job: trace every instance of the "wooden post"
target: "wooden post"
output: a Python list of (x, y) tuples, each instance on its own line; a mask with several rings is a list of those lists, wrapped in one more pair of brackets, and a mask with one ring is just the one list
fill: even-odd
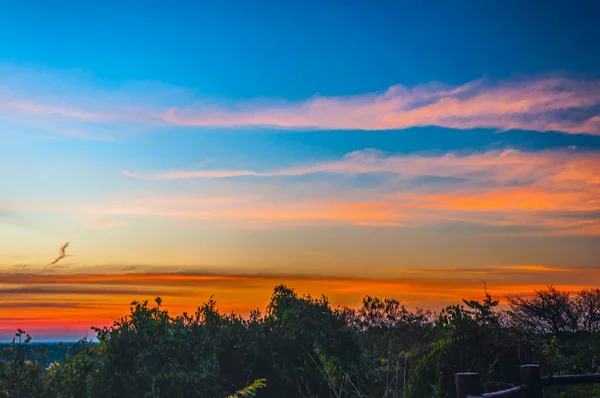
[(483, 392), (483, 388), (481, 384), (480, 375), (477, 373), (456, 373), (455, 378), (456, 392), (457, 398), (466, 398), (470, 396), (480, 396)]
[(527, 387), (526, 394), (526, 398), (542, 398), (543, 396), (540, 368), (539, 365), (531, 364), (523, 365), (520, 367), (521, 372), (521, 384)]

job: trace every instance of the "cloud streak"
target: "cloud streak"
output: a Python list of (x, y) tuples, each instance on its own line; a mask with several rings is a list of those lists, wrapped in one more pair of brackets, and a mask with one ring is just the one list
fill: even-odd
[[(501, 130), (519, 129), (541, 131), (556, 131), (576, 134), (581, 133), (600, 134), (600, 118), (594, 108), (600, 105), (600, 82), (595, 80), (574, 79), (558, 76), (540, 76), (504, 81), (495, 81), (485, 78), (458, 86), (452, 86), (434, 83), (411, 87), (399, 85), (393, 86), (382, 93), (372, 93), (347, 97), (316, 97), (300, 102), (270, 101), (255, 101), (237, 102), (227, 106), (202, 103), (183, 107), (173, 107), (162, 115), (164, 120), (175, 124), (191, 126), (275, 126), (285, 128), (347, 129), (376, 130), (401, 129), (419, 126), (435, 126), (457, 129), (487, 128)], [(587, 115), (576, 117), (567, 113), (572, 110), (588, 111)]]
[(385, 173), (414, 178), (420, 176), (428, 176), (479, 179), (492, 178), (500, 183), (518, 179), (530, 181), (553, 175), (555, 179), (584, 181), (594, 183), (600, 183), (600, 160), (596, 153), (578, 153), (566, 151), (523, 152), (511, 149), (461, 155), (450, 153), (441, 156), (409, 155), (387, 155), (379, 150), (367, 149), (349, 153), (338, 161), (320, 163), (312, 165), (268, 171), (238, 170), (181, 170), (152, 173), (143, 173), (127, 171), (122, 172), (127, 177), (150, 180), (174, 180), (208, 178), (259, 177), (291, 177), (322, 173), (351, 175)]
[[(237, 177), (277, 178), (277, 184), (295, 186), (294, 177), (324, 174), (331, 183), (331, 176), (340, 176), (342, 184), (353, 184), (352, 178), (361, 175), (388, 175), (386, 180), (362, 196), (344, 194), (344, 198), (334, 197), (309, 200), (297, 196), (294, 200), (265, 203), (265, 198), (257, 198), (229, 206), (183, 206), (138, 207), (135, 211), (149, 215), (186, 218), (279, 221), (285, 220), (350, 222), (357, 225), (396, 227), (437, 223), (445, 221), (465, 222), (499, 226), (526, 226), (544, 229), (543, 234), (581, 234), (594, 235), (600, 233), (600, 157), (597, 152), (579, 152), (568, 150), (525, 152), (510, 149), (462, 155), (450, 153), (436, 156), (412, 155), (387, 155), (379, 151), (367, 150), (352, 152), (339, 160), (262, 172), (245, 170), (213, 170), (169, 171), (154, 173), (124, 172), (125, 176), (149, 180), (226, 179)], [(305, 195), (310, 195), (310, 185), (306, 186)], [(433, 177), (439, 179), (428, 182)]]
[(99, 229), (116, 228), (126, 226), (125, 222), (121, 220), (117, 220), (104, 218), (99, 218), (90, 220), (86, 223), (86, 227), (93, 229)]
[(190, 90), (158, 84), (140, 83), (109, 87), (105, 83), (86, 78), (72, 78), (43, 71), (24, 71), (0, 66), (0, 118), (38, 126), (52, 126), (59, 134), (86, 139), (114, 140), (118, 137), (107, 136), (99, 127), (106, 126), (123, 131), (141, 128), (172, 126), (223, 127), (264, 126), (275, 128), (338, 130), (385, 130), (424, 126), (435, 126), (454, 129), (484, 128), (503, 131), (513, 129), (540, 131), (554, 131), (573, 134), (600, 134), (600, 80), (558, 74), (529, 76), (504, 80), (495, 80), (487, 77), (455, 86), (435, 82), (413, 86), (394, 85), (381, 92), (363, 93), (350, 96), (315, 96), (302, 101), (288, 101), (280, 98), (245, 100), (219, 100), (199, 97)]

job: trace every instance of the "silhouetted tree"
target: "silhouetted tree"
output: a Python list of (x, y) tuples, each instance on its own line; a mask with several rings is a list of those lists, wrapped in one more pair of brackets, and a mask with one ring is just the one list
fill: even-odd
[[(249, 317), (220, 313), (212, 298), (193, 313), (174, 316), (164, 309), (159, 297), (152, 306), (146, 301), (132, 303), (129, 314), (107, 327), (96, 329), (98, 344), (85, 339), (69, 349), (62, 359), (46, 367), (45, 351), (32, 349), (30, 336), (18, 329), (13, 342), (0, 350), (0, 397), (135, 397), (316, 397), (323, 398), (376, 397), (397, 398), (454, 397), (454, 373), (471, 370), (481, 373), (486, 391), (501, 389), (519, 382), (518, 365), (528, 362), (541, 363), (545, 374), (584, 373), (597, 371), (600, 364), (600, 288), (570, 294), (550, 287), (529, 297), (509, 297), (510, 311), (499, 310), (499, 302), (486, 293), (483, 300), (463, 300), (462, 304), (447, 306), (438, 315), (422, 310), (410, 311), (397, 300), (366, 296), (360, 308), (333, 308), (326, 297), (301, 296), (287, 286), (276, 286), (265, 312), (252, 311)], [(547, 391), (546, 397), (585, 397), (600, 393), (600, 387), (572, 387), (568, 390)], [(64, 352), (65, 348), (57, 346), (56, 350)]]

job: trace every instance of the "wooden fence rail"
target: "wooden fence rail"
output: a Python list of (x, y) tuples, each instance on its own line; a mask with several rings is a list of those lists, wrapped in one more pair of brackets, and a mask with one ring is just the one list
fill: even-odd
[(515, 387), (500, 391), (488, 393), (484, 393), (479, 373), (457, 373), (455, 376), (457, 398), (510, 398), (514, 397), (537, 398), (542, 398), (543, 394), (543, 388), (549, 386), (572, 385), (596, 383), (600, 383), (600, 374), (577, 375), (549, 376), (542, 377), (540, 373), (540, 366), (531, 364), (521, 366), (521, 385)]

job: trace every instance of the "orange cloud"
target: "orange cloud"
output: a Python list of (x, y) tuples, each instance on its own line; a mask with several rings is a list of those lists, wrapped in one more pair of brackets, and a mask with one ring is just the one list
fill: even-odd
[[(393, 194), (385, 186), (382, 194), (375, 189), (359, 198), (352, 195), (308, 201), (299, 195), (296, 202), (283, 202), (272, 196), (267, 204), (265, 198), (255, 198), (228, 208), (216, 207), (209, 211), (200, 211), (187, 207), (178, 211), (170, 207), (147, 209), (146, 215), (188, 218), (214, 218), (236, 220), (274, 221), (347, 222), (357, 225), (398, 227), (420, 225), (448, 221), (456, 221), (503, 226), (523, 226), (545, 229), (540, 233), (596, 235), (600, 230), (600, 224), (596, 214), (600, 210), (600, 156), (594, 152), (557, 151), (523, 152), (515, 150), (491, 151), (460, 156), (453, 154), (437, 156), (405, 155), (387, 156), (377, 151), (367, 150), (350, 153), (341, 160), (266, 172), (242, 171), (180, 171), (151, 174), (127, 174), (131, 176), (148, 179), (214, 178), (220, 176), (291, 177), (315, 173), (344, 174), (348, 175), (386, 173), (392, 176), (394, 182), (406, 184), (430, 176), (453, 179), (433, 184), (420, 183), (417, 188), (399, 189)], [(294, 179), (277, 182), (294, 185)], [(368, 201), (361, 200), (367, 196), (373, 199)], [(145, 211), (137, 207), (137, 212)]]
[(388, 273), (421, 274), (435, 276), (441, 276), (445, 277), (449, 275), (485, 275), (504, 276), (513, 275), (516, 273), (522, 274), (539, 273), (570, 272), (576, 272), (590, 274), (600, 274), (599, 270), (588, 268), (563, 268), (538, 265), (499, 265), (497, 266), (492, 266), (475, 269), (382, 269), (381, 272)]
[(87, 224), (86, 224), (88, 228), (97, 229), (113, 228), (117, 227), (121, 227), (126, 225), (126, 223), (120, 220), (109, 219), (103, 218), (99, 218), (101, 219), (96, 219), (88, 221)]
[[(244, 175), (285, 178), (270, 184), (232, 183), (227, 193), (215, 196), (141, 195), (82, 205), (29, 205), (25, 203), (2, 207), (8, 210), (82, 213), (103, 220), (117, 218), (124, 223), (127, 217), (152, 217), (220, 221), (215, 227), (228, 228), (268, 227), (285, 224), (303, 225), (346, 224), (368, 227), (421, 227), (450, 222), (456, 222), (503, 227), (524, 227), (513, 234), (558, 235), (600, 235), (600, 157), (597, 152), (557, 151), (524, 152), (510, 149), (464, 155), (446, 154), (440, 156), (402, 155), (389, 156), (374, 150), (356, 151), (345, 156), (340, 160), (265, 172), (248, 172)], [(327, 180), (336, 184), (335, 190), (313, 182), (297, 182), (293, 177), (313, 173), (344, 174), (345, 178)], [(353, 188), (352, 175), (388, 173), (384, 183), (361, 190)], [(165, 172), (156, 174), (135, 174), (150, 179), (195, 177), (195, 172)], [(432, 176), (442, 178), (433, 183), (423, 180)], [(229, 171), (217, 171), (215, 175), (230, 176)]]
[(538, 272), (577, 272), (591, 271), (588, 269), (584, 270), (580, 269), (579, 270), (571, 268), (562, 268), (552, 267), (537, 265), (514, 265), (512, 266), (509, 265), (505, 266), (500, 266), (492, 267), (501, 270), (527, 271)]

